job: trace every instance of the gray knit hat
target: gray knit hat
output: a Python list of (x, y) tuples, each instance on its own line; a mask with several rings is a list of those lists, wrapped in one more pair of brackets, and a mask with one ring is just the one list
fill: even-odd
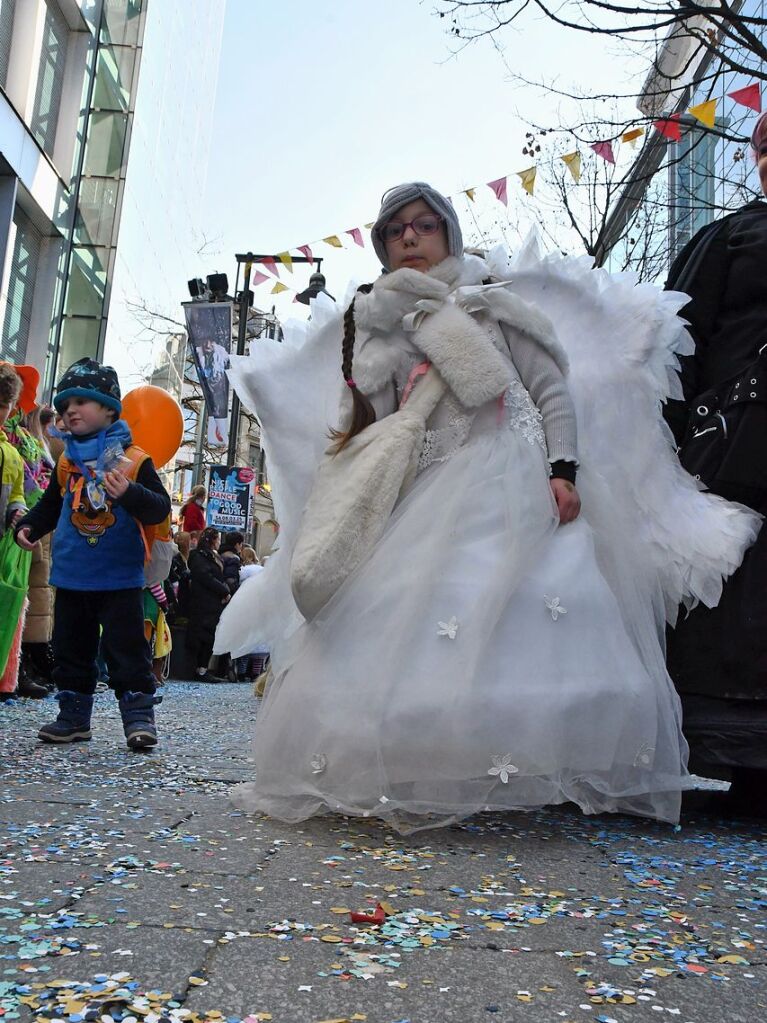
[(384, 268), (389, 269), (386, 247), (379, 233), (381, 229), (401, 208), (418, 199), (423, 199), (433, 211), (444, 218), (448, 245), (449, 255), (460, 256), (463, 252), (463, 241), (460, 225), (454, 207), (448, 199), (425, 182), (412, 182), (395, 186), (384, 194), (377, 219), (372, 229), (372, 240), (374, 248)]

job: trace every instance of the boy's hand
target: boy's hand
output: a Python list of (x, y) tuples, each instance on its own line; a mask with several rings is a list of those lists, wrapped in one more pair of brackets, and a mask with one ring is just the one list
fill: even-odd
[(552, 492), (559, 512), (560, 524), (564, 525), (575, 520), (579, 515), (581, 507), (581, 502), (575, 485), (566, 480), (559, 478), (553, 478), (550, 482)]
[(104, 486), (110, 498), (114, 500), (121, 498), (128, 489), (129, 483), (126, 477), (118, 470), (114, 469), (107, 472), (104, 477)]
[(32, 551), (39, 545), (39, 541), (33, 543), (30, 541), (29, 536), (31, 532), (31, 527), (26, 526), (19, 530), (15, 537), (16, 542), (23, 550)]

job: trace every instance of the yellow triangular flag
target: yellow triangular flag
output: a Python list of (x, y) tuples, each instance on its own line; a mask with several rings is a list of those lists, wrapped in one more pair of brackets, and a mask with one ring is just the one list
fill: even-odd
[(285, 291), (289, 290), (287, 286), (281, 282), (277, 281), (271, 290), (270, 294), (278, 294)]
[(717, 102), (716, 98), (688, 108), (688, 112), (691, 114), (708, 128), (713, 128), (715, 123)]
[(473, 202), (475, 201), (475, 194), (476, 188), (469, 188), (464, 190), (464, 194)]
[(577, 184), (581, 177), (581, 157), (579, 152), (576, 151), (571, 153), (561, 156), (562, 161), (565, 163), (573, 179)]
[(342, 248), (343, 245), (339, 237), (335, 235), (331, 235), (322, 239), (325, 243), (337, 248)]
[(366, 229), (370, 230), (374, 227), (375, 223), (376, 222), (370, 222), (372, 223), (367, 223), (364, 225)]
[(286, 250), (285, 252), (279, 253), (277, 257), (284, 266), (292, 273), (293, 271), (293, 261), (291, 255)]
[(622, 134), (621, 139), (624, 143), (630, 143), (634, 149), (636, 140), (644, 134), (644, 129), (640, 127), (630, 129)]
[(523, 189), (530, 195), (533, 195), (537, 170), (535, 166), (534, 166), (520, 172), (515, 173), (520, 177)]

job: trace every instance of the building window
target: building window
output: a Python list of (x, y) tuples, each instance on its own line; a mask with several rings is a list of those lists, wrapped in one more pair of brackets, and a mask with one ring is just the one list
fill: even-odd
[(0, 358), (14, 362), (23, 362), (27, 348), (34, 295), (34, 290), (39, 260), (42, 235), (18, 206), (12, 219), (16, 228), (2, 336), (0, 343)]
[(46, 0), (46, 11), (34, 107), (31, 122), (31, 129), (38, 142), (48, 155), (52, 155), (54, 150), (66, 60), (66, 54), (68, 38), (68, 26), (55, 0)]
[(13, 29), (16, 0), (0, 0), (0, 86), (6, 86)]
[(669, 176), (671, 205), (670, 214), (670, 257), (672, 261), (698, 230), (715, 219), (718, 214), (716, 207), (716, 152), (717, 138), (713, 133), (687, 129), (679, 142), (673, 142), (669, 148)]

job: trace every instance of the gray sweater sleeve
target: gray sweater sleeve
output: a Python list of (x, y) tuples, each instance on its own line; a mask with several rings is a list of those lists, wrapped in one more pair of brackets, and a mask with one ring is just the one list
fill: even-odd
[(578, 464), (577, 447), (577, 431), (575, 411), (564, 375), (552, 356), (535, 340), (506, 324), (502, 324), (503, 333), (509, 346), (511, 357), (523, 384), (542, 415), (549, 463), (563, 462)]

